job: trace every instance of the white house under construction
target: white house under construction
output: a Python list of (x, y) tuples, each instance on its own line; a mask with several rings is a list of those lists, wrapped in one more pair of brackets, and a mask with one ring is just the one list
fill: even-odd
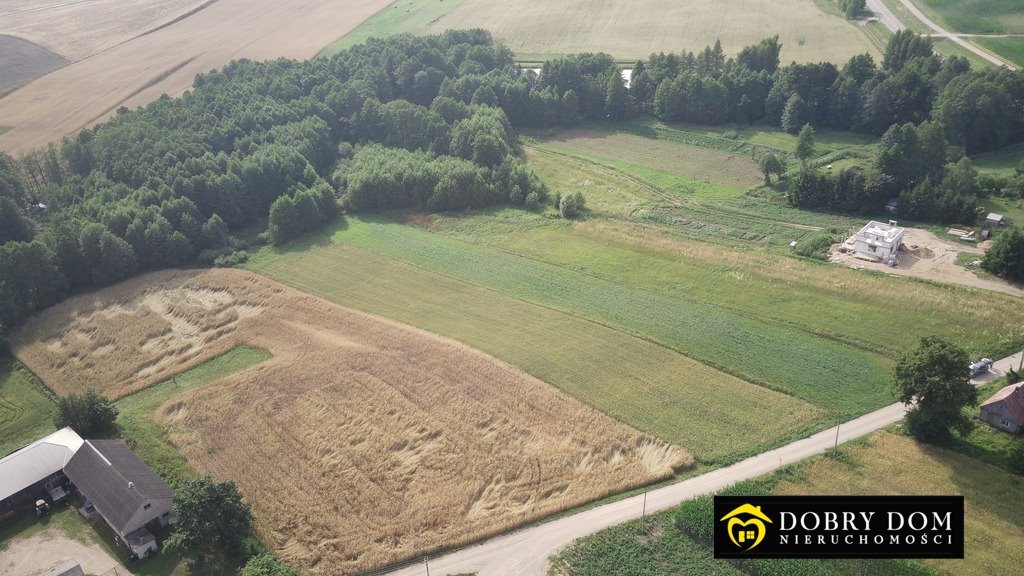
[(869, 221), (854, 237), (854, 249), (858, 257), (871, 259), (893, 265), (897, 264), (899, 248), (903, 240), (905, 228), (897, 226), (894, 220), (887, 224), (875, 221)]

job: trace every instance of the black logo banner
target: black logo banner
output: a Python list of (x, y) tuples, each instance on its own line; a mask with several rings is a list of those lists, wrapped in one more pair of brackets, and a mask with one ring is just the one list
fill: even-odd
[(714, 554), (717, 558), (964, 558), (964, 501), (962, 496), (714, 496), (715, 521)]

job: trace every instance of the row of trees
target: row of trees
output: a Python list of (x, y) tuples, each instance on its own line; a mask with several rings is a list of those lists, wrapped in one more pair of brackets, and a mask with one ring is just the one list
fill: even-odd
[[(975, 153), (1024, 138), (1024, 73), (1005, 70), (972, 71), (965, 59), (935, 57), (929, 40), (905, 31), (894, 36), (879, 67), (868, 54), (854, 57), (841, 68), (829, 63), (779, 65), (779, 38), (766, 39), (727, 59), (719, 43), (698, 53), (658, 54), (635, 64), (628, 88), (614, 60), (606, 54), (579, 54), (546, 61), (539, 73), (515, 67), (510, 51), (479, 29), (426, 37), (400, 36), (372, 40), (328, 59), (300, 62), (284, 59), (259, 63), (243, 60), (196, 78), (194, 88), (179, 98), (162, 97), (136, 112), (123, 109), (111, 120), (17, 161), (0, 154), (0, 324), (9, 326), (72, 292), (115, 282), (142, 271), (195, 261), (211, 262), (232, 252), (230, 232), (267, 218), (269, 240), (281, 243), (332, 217), (341, 208), (353, 211), (398, 206), (449, 211), (495, 203), (525, 205), (543, 201), (547, 192), (520, 162), (513, 128), (621, 118), (640, 111), (671, 120), (765, 122), (797, 132), (806, 125), (887, 133), (883, 140), (894, 152), (878, 172), (895, 177), (898, 191), (922, 218), (947, 218), (970, 211), (969, 194), (959, 193), (964, 202), (926, 202), (945, 175), (930, 167), (924, 176), (912, 173), (918, 161), (903, 151), (908, 122), (942, 136), (951, 147)], [(843, 189), (808, 204), (861, 212), (859, 182), (882, 182), (881, 178), (845, 174)], [(932, 140), (918, 137), (930, 159)]]
[[(399, 36), (367, 43), (327, 60), (300, 62), (283, 59), (267, 62), (236, 61), (221, 70), (197, 76), (194, 88), (180, 98), (163, 97), (136, 111), (121, 110), (107, 122), (17, 161), (0, 154), (0, 331), (74, 292), (113, 283), (144, 271), (197, 261), (211, 263), (232, 253), (231, 232), (266, 218), (268, 240), (279, 244), (332, 218), (343, 208), (352, 211), (405, 205), (430, 210), (455, 210), (495, 203), (525, 204), (544, 201), (547, 191), (520, 161), (512, 123), (486, 78), (526, 78), (512, 64), (511, 53), (483, 31), (457, 31), (431, 37)], [(347, 187), (369, 181), (358, 158), (382, 155), (400, 158), (404, 152), (430, 157), (429, 185), (397, 204), (388, 185)], [(530, 86), (515, 112), (525, 119), (532, 104), (528, 94), (543, 92), (543, 87)]]

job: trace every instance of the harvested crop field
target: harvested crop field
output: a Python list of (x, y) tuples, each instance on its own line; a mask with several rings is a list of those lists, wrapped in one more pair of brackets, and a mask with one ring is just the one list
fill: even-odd
[(609, 133), (586, 130), (571, 130), (545, 142), (548, 146), (578, 154), (596, 156), (623, 161), (643, 167), (666, 171), (699, 181), (720, 184), (742, 190), (760, 182), (762, 178), (757, 163), (750, 156), (702, 147), (620, 133)]
[(42, 77), (0, 100), (0, 117), (11, 129), (0, 136), (0, 150), (15, 152), (41, 147), (109, 116), (120, 106), (131, 108), (146, 104), (163, 94), (178, 95), (190, 87), (196, 74), (219, 68), (232, 60), (241, 58), (262, 59), (281, 57), (309, 58), (388, 4), (389, 0), (349, 0), (343, 7), (329, 0), (219, 0), (186, 17), (122, 43)]
[[(256, 367), (169, 399), (158, 411), (175, 445), (198, 472), (236, 481), (254, 507), (257, 530), (265, 543), (308, 575), (351, 573), (412, 557), (436, 547), (460, 544), (637, 484), (665, 477), (693, 462), (687, 452), (629, 428), (538, 381), (462, 344), (336, 305), (245, 271), (218, 270), (155, 273), (54, 307), (35, 318), (14, 339), (15, 354), (62, 393), (87, 386), (119, 396), (243, 343), (268, 350), (274, 357)], [(109, 360), (72, 383), (61, 382), (73, 364), (105, 347)], [(114, 341), (106, 341), (107, 330), (116, 330)]]
[(203, 0), (0, 0), (0, 33), (15, 35), (46, 47), (71, 61), (77, 61), (136, 37), (189, 12), (209, 1)]
[(24, 39), (0, 33), (0, 95), (19, 87), (38, 77), (42, 76), (67, 64), (67, 60), (62, 56), (34, 43)]
[(688, 50), (698, 51), (720, 39), (726, 54), (736, 54), (742, 47), (778, 34), (783, 44), (782, 61), (815, 62), (823, 60), (841, 63), (860, 53), (879, 54), (864, 32), (838, 16), (826, 14), (811, 0), (723, 0), (712, 2), (697, 0), (645, 0), (639, 3), (620, 0), (516, 0), (508, 3), (489, 0), (467, 0), (446, 15), (434, 21), (426, 30), (431, 34), (449, 29), (482, 27), (491, 31), (521, 57), (596, 51), (607, 52), (620, 59), (630, 60), (647, 57), (651, 52)]

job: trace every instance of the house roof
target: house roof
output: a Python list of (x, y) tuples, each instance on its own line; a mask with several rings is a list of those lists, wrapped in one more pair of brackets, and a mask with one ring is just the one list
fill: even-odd
[(70, 428), (64, 428), (14, 452), (0, 460), (0, 500), (5, 499), (63, 469), (83, 444), (82, 438)]
[(1009, 413), (1016, 423), (1020, 424), (1024, 424), (1024, 382), (1004, 387), (986, 401), (981, 404), (981, 408), (998, 404), (1004, 404), (1007, 408)]
[(871, 220), (856, 234), (860, 239), (871, 244), (892, 244), (900, 238), (905, 231), (905, 228)]
[(121, 440), (88, 440), (67, 464), (64, 471), (83, 495), (91, 501), (95, 507), (115, 530), (122, 534), (135, 513), (147, 500), (171, 498), (174, 491), (149, 468)]
[(995, 222), (1001, 221), (1003, 217), (1001, 214), (995, 213), (989, 213), (986, 218), (987, 221), (997, 221)]

